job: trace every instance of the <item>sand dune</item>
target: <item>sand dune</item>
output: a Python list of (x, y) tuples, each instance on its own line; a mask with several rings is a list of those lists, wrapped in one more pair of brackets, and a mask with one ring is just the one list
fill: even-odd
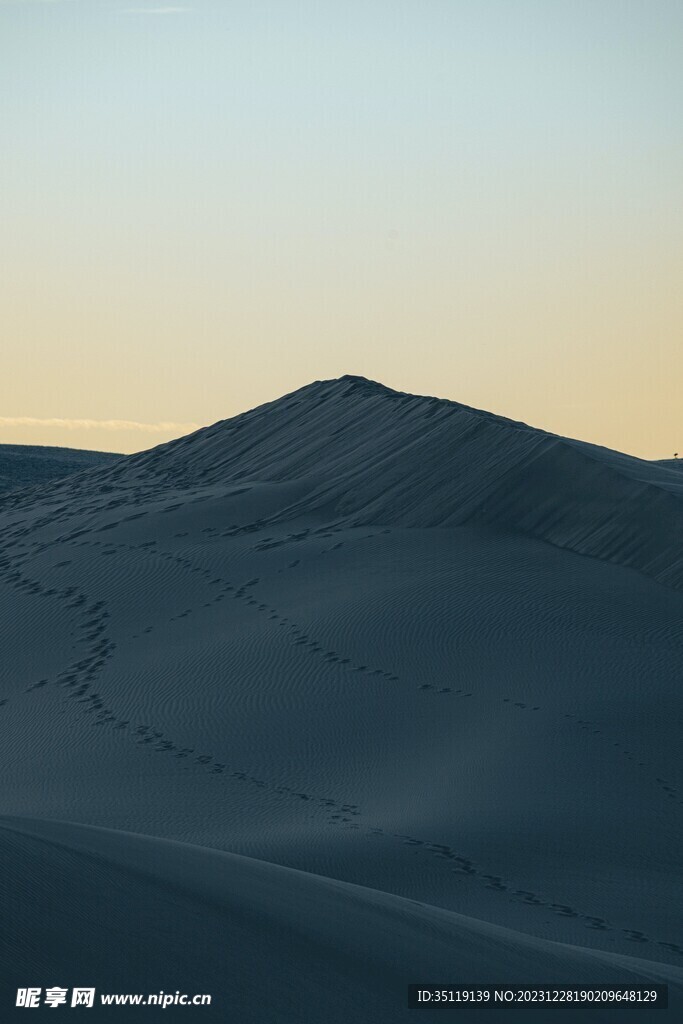
[[(5, 985), (97, 983), (114, 991), (205, 990), (214, 994), (214, 1009), (190, 1011), (200, 1019), (275, 1021), (401, 1020), (408, 982), (634, 984), (636, 978), (666, 981), (679, 1008), (683, 947), (681, 848), (682, 757), (680, 745), (683, 559), (680, 468), (667, 462), (651, 463), (552, 435), (450, 402), (404, 395), (360, 378), (312, 384), (274, 403), (136, 456), (0, 499), (0, 611), (4, 628), (0, 672), (1, 842), (6, 866), (0, 897), (12, 920), (27, 906)], [(594, 1009), (586, 1020), (623, 1019)], [(275, 981), (268, 996), (263, 991), (264, 968)], [(556, 1019), (585, 1019), (562, 1009)]]
[[(405, 1006), (405, 978), (417, 976), (470, 980), (484, 973), (509, 978), (534, 976), (540, 984), (591, 984), (598, 975), (605, 985), (667, 984), (677, 991), (683, 988), (683, 969), (548, 942), (393, 895), (235, 855), (149, 837), (58, 822), (0, 818), (0, 839), (4, 868), (0, 891), (3, 914), (17, 923), (13, 941), (2, 950), (28, 977), (36, 974), (36, 962), (49, 977), (69, 975), (78, 963), (79, 975), (104, 992), (145, 991), (153, 974), (164, 992), (173, 992), (180, 980), (191, 979), (193, 991), (210, 992), (219, 978), (227, 980), (232, 1005), (239, 1007), (239, 1020), (349, 1021), (358, 1015), (389, 1024), (412, 1016)], [(201, 1008), (202, 1020), (225, 1020), (225, 1006)], [(618, 1021), (623, 1010), (590, 1011), (596, 1021)], [(39, 910), (48, 924), (38, 935), (27, 909)], [(507, 1020), (507, 1011), (492, 1011), (486, 1019)], [(64, 901), (64, 893), (79, 892), (78, 901)], [(105, 912), (106, 934), (100, 923)]]
[(107, 453), (55, 447), (19, 445), (0, 445), (0, 492), (33, 486), (91, 468), (106, 465), (120, 456)]

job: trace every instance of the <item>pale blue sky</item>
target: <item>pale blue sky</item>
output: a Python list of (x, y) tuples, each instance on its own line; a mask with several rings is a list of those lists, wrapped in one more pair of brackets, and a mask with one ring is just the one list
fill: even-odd
[(680, 418), (683, 219), (683, 4), (669, 0), (480, 0), (211, 2), (195, 0), (173, 5), (102, 0), (0, 0), (0, 85), (3, 148), (0, 163), (2, 382), (0, 386), (0, 439), (130, 449), (161, 439), (120, 428), (18, 425), (18, 418), (204, 423), (242, 410), (316, 378), (361, 372), (401, 389), (434, 393), (652, 457), (683, 447)]

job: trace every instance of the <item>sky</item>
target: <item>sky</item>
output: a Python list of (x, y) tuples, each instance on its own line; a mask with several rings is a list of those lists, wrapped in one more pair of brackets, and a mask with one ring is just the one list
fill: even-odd
[(151, 0), (0, 0), (0, 443), (50, 444), (126, 452), (140, 450), (277, 397), (316, 379), (359, 373), (403, 391), (437, 395), (650, 459), (683, 451), (683, 4), (678, 0), (190, 0), (164, 6)]

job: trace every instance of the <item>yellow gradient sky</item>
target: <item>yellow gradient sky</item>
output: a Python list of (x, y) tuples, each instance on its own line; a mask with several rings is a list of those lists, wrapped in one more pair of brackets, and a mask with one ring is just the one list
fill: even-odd
[(0, 0), (0, 228), (0, 441), (135, 451), (249, 408), (318, 378), (360, 373), (402, 390), (442, 396), (645, 457), (668, 457), (683, 447), (683, 4), (678, 0), (198, 0), (166, 6), (143, 0)]

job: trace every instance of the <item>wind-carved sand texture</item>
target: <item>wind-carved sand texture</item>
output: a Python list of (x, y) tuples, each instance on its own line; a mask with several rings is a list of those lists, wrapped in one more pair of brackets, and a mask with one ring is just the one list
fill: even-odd
[(88, 469), (106, 465), (121, 457), (110, 453), (44, 446), (10, 445), (0, 444), (0, 493), (46, 482)]
[[(451, 402), (400, 394), (359, 377), (312, 384), (270, 404), (136, 456), (0, 497), (0, 678), (2, 997), (7, 1008), (19, 984), (95, 985), (103, 992), (212, 992), (215, 1004), (182, 1013), (202, 1021), (393, 1022), (414, 1019), (405, 1007), (408, 982), (596, 986), (670, 984), (671, 1019), (680, 1014), (683, 973), (680, 716), (683, 639), (683, 472), (675, 462), (651, 463), (553, 435)], [(650, 1010), (533, 1011), (533, 1020), (662, 1020)], [(509, 1011), (486, 1010), (486, 1020), (509, 1020)]]

